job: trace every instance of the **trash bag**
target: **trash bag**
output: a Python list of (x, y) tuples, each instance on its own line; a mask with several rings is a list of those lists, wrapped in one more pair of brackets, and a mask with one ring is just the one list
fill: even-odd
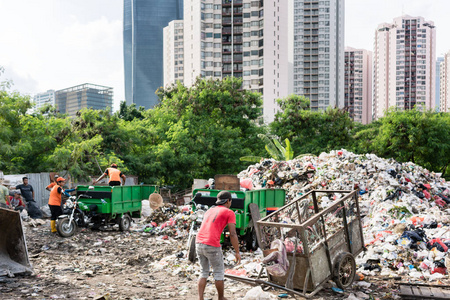
[(40, 209), (44, 218), (49, 218), (51, 217), (51, 213), (50, 209), (48, 205), (45, 205), (40, 208)]
[(142, 217), (146, 218), (150, 216), (153, 210), (153, 209), (150, 208), (150, 201), (148, 200), (142, 200), (142, 204), (141, 215)]
[(244, 298), (241, 299), (244, 300), (268, 300), (273, 299), (272, 295), (270, 293), (264, 292), (260, 286), (258, 286), (249, 290), (246, 294)]
[(240, 186), (246, 189), (251, 190), (253, 189), (253, 185), (252, 180), (251, 178), (247, 178), (240, 181)]
[(43, 218), (42, 217), (42, 213), (40, 209), (34, 201), (30, 201), (26, 203), (27, 207), (28, 215), (33, 219)]

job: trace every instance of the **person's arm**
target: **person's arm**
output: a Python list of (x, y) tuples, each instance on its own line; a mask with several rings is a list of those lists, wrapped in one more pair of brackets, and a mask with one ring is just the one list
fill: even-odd
[(123, 173), (121, 176), (123, 183), (122, 185), (125, 185), (126, 179), (126, 177)]
[(239, 250), (239, 244), (238, 237), (236, 231), (236, 225), (233, 223), (228, 223), (228, 227), (230, 234), (230, 240), (233, 247), (235, 251), (236, 264), (239, 264), (241, 260), (241, 258)]
[(53, 187), (52, 183), (50, 183), (46, 188), (46, 190), (51, 191), (51, 187)]
[(93, 181), (93, 184), (95, 184), (99, 181), (103, 179), (107, 174), (106, 172), (102, 174), (98, 179)]
[(29, 187), (31, 187), (32, 195), (32, 199), (34, 200), (35, 199), (35, 195), (34, 190), (32, 186)]

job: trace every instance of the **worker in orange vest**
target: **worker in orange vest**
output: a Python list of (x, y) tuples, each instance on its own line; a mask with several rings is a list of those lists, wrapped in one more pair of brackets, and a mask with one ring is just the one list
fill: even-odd
[(57, 177), (56, 184), (52, 189), (50, 193), (49, 200), (48, 204), (51, 212), (51, 231), (52, 233), (57, 232), (56, 225), (56, 221), (59, 216), (62, 215), (61, 201), (61, 197), (64, 192), (64, 191), (63, 187), (65, 183), (65, 179), (61, 177)]
[(109, 186), (120, 186), (121, 184), (121, 178), (122, 180), (122, 185), (125, 185), (126, 180), (126, 176), (119, 170), (118, 171), (117, 166), (114, 162), (109, 169), (108, 167), (103, 175), (101, 175), (98, 179), (93, 181), (93, 184), (95, 184), (106, 176), (109, 176)]

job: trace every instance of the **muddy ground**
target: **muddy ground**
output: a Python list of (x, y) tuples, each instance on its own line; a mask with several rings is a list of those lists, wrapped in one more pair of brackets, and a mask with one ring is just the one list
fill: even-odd
[[(84, 229), (71, 238), (62, 238), (50, 232), (49, 220), (46, 220), (44, 225), (33, 227), (28, 225), (24, 225), (30, 261), (35, 273), (28, 276), (0, 277), (0, 296), (2, 300), (13, 299), (197, 299), (197, 279), (199, 266), (191, 264), (186, 260), (186, 238), (166, 238), (136, 231), (122, 232), (117, 230), (95, 231)], [(352, 292), (359, 299), (393, 299), (398, 298), (394, 280), (384, 280), (375, 277), (364, 278), (371, 283), (370, 288), (356, 284), (349, 290), (341, 294), (333, 292), (330, 284), (313, 299), (347, 299)], [(253, 286), (226, 279), (226, 296), (230, 299), (242, 299)], [(217, 299), (213, 282), (209, 281), (206, 292), (206, 299)], [(275, 299), (284, 292), (279, 290), (269, 290)], [(252, 254), (244, 254), (242, 258), (252, 260)], [(233, 268), (232, 263), (225, 268)]]

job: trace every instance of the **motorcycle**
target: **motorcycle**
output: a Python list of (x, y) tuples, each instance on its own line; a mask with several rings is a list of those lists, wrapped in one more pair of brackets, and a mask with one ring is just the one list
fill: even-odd
[(64, 237), (68, 237), (72, 236), (75, 232), (78, 226), (85, 227), (91, 222), (91, 218), (84, 213), (83, 210), (88, 210), (87, 206), (78, 199), (83, 198), (91, 198), (93, 197), (82, 194), (81, 193), (78, 197), (74, 196), (69, 197), (64, 204), (63, 209), (63, 214), (58, 217), (57, 226), (57, 231), (60, 236)]
[(188, 260), (193, 263), (196, 259), (196, 236), (202, 224), (205, 212), (209, 209), (207, 205), (197, 204), (195, 201), (195, 197), (191, 202), (194, 208), (194, 212), (190, 217), (192, 221), (189, 233), (188, 242), (187, 247), (188, 245)]

